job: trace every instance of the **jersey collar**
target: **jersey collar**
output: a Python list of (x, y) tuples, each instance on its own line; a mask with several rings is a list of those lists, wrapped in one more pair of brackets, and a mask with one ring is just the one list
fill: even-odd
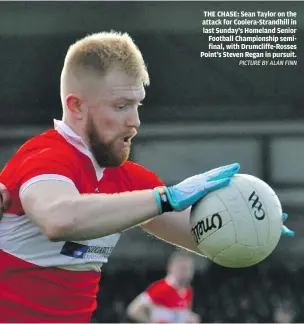
[(102, 178), (105, 168), (101, 168), (98, 164), (90, 150), (88, 146), (85, 142), (82, 137), (78, 135), (66, 124), (63, 121), (54, 119), (54, 127), (56, 131), (64, 137), (66, 141), (72, 145), (78, 150), (82, 153), (89, 157), (94, 167), (98, 181)]

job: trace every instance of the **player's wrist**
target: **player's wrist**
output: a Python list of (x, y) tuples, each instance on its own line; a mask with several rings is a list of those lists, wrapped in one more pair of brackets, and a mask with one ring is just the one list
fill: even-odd
[(156, 187), (153, 191), (155, 199), (156, 199), (159, 214), (162, 214), (166, 212), (172, 212), (174, 209), (171, 204), (167, 193), (166, 187)]

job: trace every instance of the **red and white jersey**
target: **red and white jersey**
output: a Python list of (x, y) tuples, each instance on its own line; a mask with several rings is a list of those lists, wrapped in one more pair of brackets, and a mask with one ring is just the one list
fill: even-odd
[(189, 286), (181, 290), (179, 290), (166, 279), (162, 279), (152, 284), (143, 294), (143, 298), (145, 298), (148, 302), (153, 304), (151, 318), (152, 321), (156, 323), (185, 323), (188, 321), (191, 308), (193, 295), (191, 287)]
[(84, 241), (51, 242), (25, 214), (20, 199), (25, 190), (34, 183), (52, 179), (68, 182), (74, 185), (81, 194), (92, 193), (117, 193), (136, 190), (150, 189), (163, 184), (156, 175), (137, 164), (130, 162), (125, 162), (121, 167), (103, 169), (99, 167), (83, 140), (61, 121), (55, 121), (55, 128), (33, 138), (27, 142), (19, 149), (0, 174), (0, 181), (6, 185), (12, 197), (12, 205), (0, 223), (0, 322), (89, 322), (92, 313), (96, 306), (96, 297), (102, 264), (107, 262), (112, 251), (119, 239), (120, 233), (96, 239)]

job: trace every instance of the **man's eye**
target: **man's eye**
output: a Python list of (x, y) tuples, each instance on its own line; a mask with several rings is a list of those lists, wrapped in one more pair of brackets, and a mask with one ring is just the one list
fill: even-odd
[(125, 108), (127, 106), (124, 104), (119, 104), (121, 105), (117, 105), (117, 109), (121, 110)]

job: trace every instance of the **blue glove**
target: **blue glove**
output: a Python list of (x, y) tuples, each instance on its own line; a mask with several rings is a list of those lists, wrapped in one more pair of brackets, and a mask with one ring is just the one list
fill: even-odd
[[(236, 174), (240, 168), (239, 162), (234, 164), (223, 166), (198, 175), (193, 176), (176, 185), (169, 187), (159, 187), (154, 189), (154, 194), (158, 204), (159, 213), (161, 214), (164, 212), (172, 210), (179, 211), (185, 210), (210, 192), (226, 186), (230, 183), (230, 178)], [(166, 210), (164, 210), (164, 206), (166, 206), (166, 198), (168, 201)]]
[[(282, 227), (281, 233), (283, 234), (281, 235), (292, 237), (295, 235), (294, 231), (289, 230), (284, 224)], [(282, 216), (283, 222), (285, 222), (287, 220), (288, 216), (286, 213), (283, 213)]]

